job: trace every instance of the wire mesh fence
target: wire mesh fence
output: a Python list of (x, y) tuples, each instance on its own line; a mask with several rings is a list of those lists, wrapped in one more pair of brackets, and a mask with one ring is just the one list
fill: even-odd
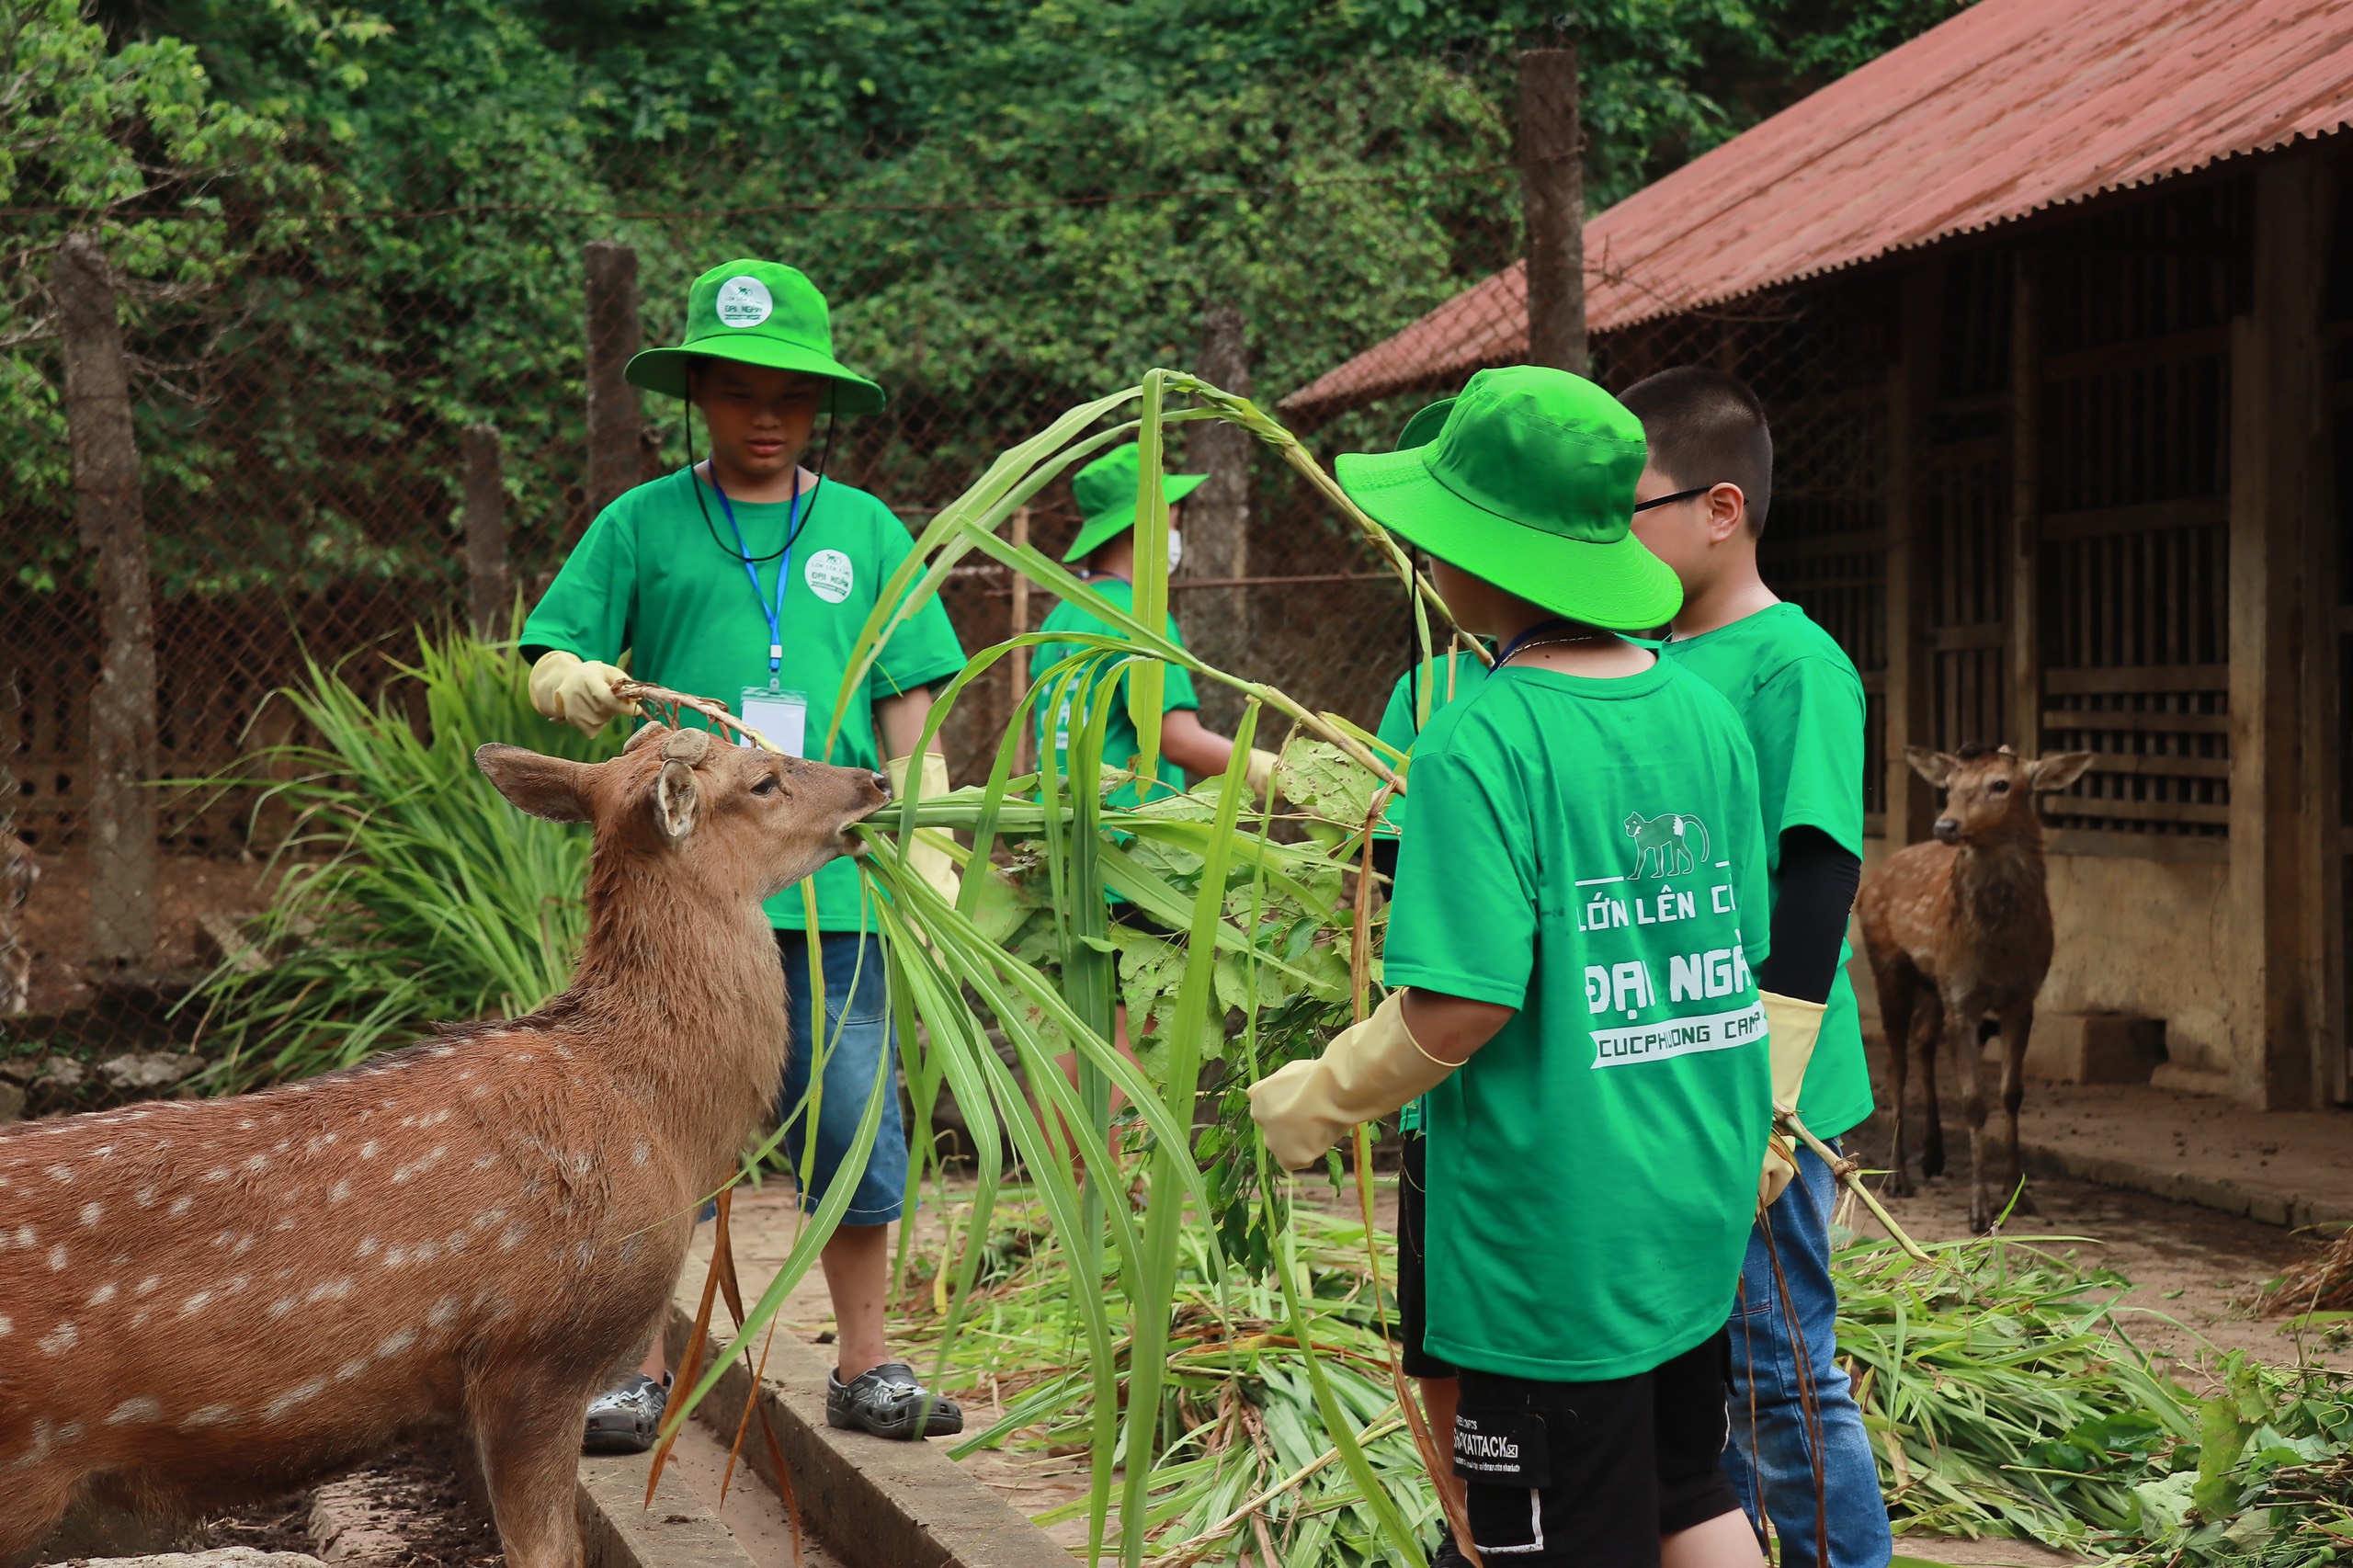
[[(157, 223), (115, 254), (157, 674), (152, 780), (213, 778), (294, 733), (291, 709), (269, 698), (317, 662), (373, 691), (414, 653), (417, 630), (462, 623), (486, 603), (529, 603), (611, 493), (688, 460), (682, 407), (598, 378), (634, 345), (675, 341), (690, 278), (730, 256), (768, 256), (801, 266), (830, 295), (840, 356), (890, 389), (886, 410), (819, 431), (815, 459), (833, 478), (873, 491), (917, 528), (1006, 445), (1154, 363), (1188, 367), (1272, 402), (1505, 267), (1518, 250), (1518, 177), (1495, 139), (1468, 139), (1408, 233), (1362, 183), (1166, 191), (1120, 200), (1097, 275), (1022, 272), (1024, 226), (1104, 220), (1102, 207), (937, 199), (941, 180), (890, 214), (762, 203), (752, 170), (680, 192), (608, 173), (595, 191), (533, 208), (468, 203), (462, 191), (424, 191), (402, 210), (218, 210), (188, 222), (187, 240), (234, 256), (198, 286), (153, 281)], [(61, 350), (33, 331), (9, 361), (41, 409), (24, 457), (0, 470), (0, 747), (15, 823), (42, 876), (8, 942), (32, 957), (22, 1024), (81, 1052), (172, 1040), (192, 1021), (162, 1017), (192, 971), (218, 955), (224, 920), (260, 907), (266, 858), (287, 827), (256, 790), (158, 787), (152, 946), (127, 958), (94, 939), (108, 889), (92, 875), (92, 710), (109, 631), (94, 549), (77, 534)], [(1669, 319), (1596, 339), (1595, 376), (1616, 388), (1670, 363), (1715, 362), (1753, 381), (1774, 415), (1782, 469), (1768, 547), (1789, 588), (1852, 650), (1870, 682), (1883, 658), (1872, 530), (1881, 525), (1878, 396), (1889, 351), (1883, 305), (1849, 290)], [(1179, 621), (1213, 659), (1369, 727), (1410, 657), (1405, 597), (1363, 545), (1271, 454), (1194, 426), (1174, 466), (1220, 472), (1217, 538), (1189, 551), (1171, 597)], [(1423, 401), (1458, 390), (1460, 368), (1429, 384), (1313, 411), (1305, 426), (1318, 453), (1383, 449)], [(968, 650), (1017, 631), (1017, 593), (1001, 570), (974, 564), (947, 585), (946, 604)], [(1325, 277), (1285, 264), (1287, 234), (1353, 223), (1368, 237), (1359, 276)], [(1009, 672), (947, 734), (954, 776), (976, 778), (1014, 694)], [(1526, 306), (1498, 292), (1479, 363), (1525, 357)], [(1022, 520), (1036, 543), (1058, 554), (1078, 521), (1065, 486), (1056, 486)], [(1120, 273), (1136, 245), (1181, 252), (1177, 263)], [(1231, 722), (1222, 694), (1206, 694), (1210, 723)], [(1021, 609), (1033, 628), (1050, 607), (1034, 594)]]

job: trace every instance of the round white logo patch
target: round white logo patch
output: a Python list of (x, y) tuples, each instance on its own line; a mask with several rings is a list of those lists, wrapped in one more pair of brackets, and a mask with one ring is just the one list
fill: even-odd
[(854, 576), (852, 561), (845, 552), (835, 549), (826, 549), (815, 552), (809, 558), (804, 570), (804, 579), (812, 592), (828, 603), (839, 604), (845, 601), (852, 590)]
[(773, 312), (773, 300), (767, 287), (758, 279), (747, 275), (740, 275), (725, 280), (720, 287), (715, 300), (715, 312), (721, 323), (733, 328), (748, 328), (763, 323)]

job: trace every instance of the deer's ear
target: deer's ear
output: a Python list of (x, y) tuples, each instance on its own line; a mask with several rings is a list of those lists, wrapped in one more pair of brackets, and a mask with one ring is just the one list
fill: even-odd
[(656, 778), (652, 805), (656, 826), (672, 841), (681, 840), (692, 831), (699, 815), (699, 784), (692, 766), (676, 759), (665, 761)]
[(529, 814), (555, 822), (585, 823), (591, 820), (586, 801), (585, 786), (589, 765), (537, 753), (516, 745), (490, 743), (477, 748), (476, 763), (506, 799)]
[(1934, 787), (1939, 789), (1947, 788), (1958, 765), (1957, 758), (1924, 747), (1911, 746), (1905, 749), (1906, 761), (1916, 773)]
[(2075, 752), (2047, 756), (2037, 759), (2029, 768), (2029, 785), (2035, 791), (2054, 791), (2065, 789), (2082, 776), (2094, 759), (2095, 754), (2088, 752)]

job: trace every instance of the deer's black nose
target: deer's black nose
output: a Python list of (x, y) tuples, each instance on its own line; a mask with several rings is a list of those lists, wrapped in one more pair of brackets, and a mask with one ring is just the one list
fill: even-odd
[(870, 774), (871, 780), (887, 800), (892, 794), (890, 777), (885, 773), (877, 771)]
[(1960, 824), (1956, 819), (1945, 817), (1938, 819), (1932, 825), (1932, 834), (1938, 841), (1949, 844), (1957, 842), (1960, 835)]

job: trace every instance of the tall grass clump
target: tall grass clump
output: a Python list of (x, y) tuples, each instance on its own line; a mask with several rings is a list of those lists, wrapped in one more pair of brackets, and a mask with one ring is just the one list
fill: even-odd
[(529, 707), (526, 670), (510, 647), (457, 632), (420, 633), (417, 663), (402, 665), (371, 702), (354, 687), (343, 665), (306, 660), (306, 681), (277, 696), (293, 708), (303, 739), (248, 757), (242, 777), (210, 782), (259, 786), (256, 811), (281, 807), (291, 824), (270, 858), (275, 886), (267, 910), (248, 929), (256, 949), (221, 964), (188, 1005), (204, 1009), (212, 1086), (227, 1090), (331, 1070), (411, 1040), (432, 1022), (527, 1012), (565, 986), (585, 929), (586, 835), (511, 810), (472, 761), (476, 746), (497, 739), (588, 762), (617, 755), (626, 733), (619, 725), (596, 739), (542, 719)]

